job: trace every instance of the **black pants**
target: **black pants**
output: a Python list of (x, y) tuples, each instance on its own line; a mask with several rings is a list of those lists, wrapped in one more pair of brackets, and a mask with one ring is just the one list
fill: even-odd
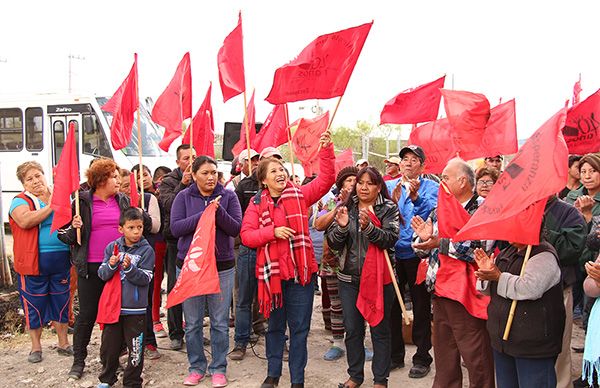
[[(169, 332), (169, 336), (171, 340), (175, 339), (182, 340), (184, 336), (182, 305), (178, 304), (168, 309), (167, 318)], [(175, 284), (177, 279), (176, 267), (177, 255), (177, 243), (168, 241), (167, 244), (167, 248), (165, 257), (167, 272), (167, 292), (171, 291)]]
[[(348, 366), (347, 372), (354, 383), (362, 384), (364, 380), (364, 373), (365, 351), (364, 347), (365, 329), (365, 320), (356, 306), (359, 289), (359, 284), (339, 281), (339, 293), (343, 310), (343, 319), (346, 332), (345, 342)], [(390, 315), (394, 292), (392, 284), (384, 285), (384, 316), (381, 322), (375, 327), (370, 327), (374, 355), (371, 365), (375, 383), (387, 385), (387, 381), (390, 372), (391, 354), (390, 341), (391, 337), (390, 328)]]
[[(431, 337), (431, 295), (427, 290), (424, 282), (418, 285), (415, 285), (416, 276), (420, 260), (421, 259), (416, 258), (412, 259), (396, 260), (396, 271), (402, 296), (404, 296), (405, 285), (408, 284), (412, 300), (413, 312), (412, 341), (417, 346), (417, 351), (413, 357), (412, 361), (414, 365), (420, 365), (429, 366), (433, 360), (429, 352), (432, 348)], [(402, 334), (403, 317), (397, 298), (394, 298), (391, 313), (392, 349), (392, 353), (391, 357), (392, 361), (400, 363), (404, 362), (405, 352), (405, 346)]]
[(152, 345), (157, 348), (157, 343), (153, 328), (152, 312), (153, 306), (153, 301), (154, 279), (152, 279), (149, 285), (148, 294), (148, 305), (146, 311), (146, 320), (144, 342), (144, 346), (148, 345)]
[(92, 263), (88, 264), (88, 274), (87, 278), (79, 276), (78, 281), (79, 313), (76, 319), (73, 337), (73, 347), (74, 355), (73, 366), (84, 367), (87, 354), (87, 349), (97, 316), (99, 300), (105, 283), (98, 276), (98, 269), (101, 263)]
[(112, 385), (116, 383), (117, 379), (117, 370), (119, 366), (119, 358), (123, 345), (126, 344), (128, 351), (128, 360), (127, 365), (124, 371), (123, 382), (123, 386), (134, 388), (142, 387), (142, 381), (141, 374), (143, 369), (144, 353), (144, 346), (143, 348), (145, 325), (145, 315), (121, 315), (117, 323), (105, 325), (102, 334), (100, 352), (102, 366), (102, 370), (99, 377), (99, 381)]

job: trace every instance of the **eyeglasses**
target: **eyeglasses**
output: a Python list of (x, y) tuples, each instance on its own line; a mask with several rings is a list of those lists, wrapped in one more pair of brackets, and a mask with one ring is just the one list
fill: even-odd
[(479, 180), (478, 182), (477, 180), (477, 185), (480, 186), (492, 186), (494, 185), (494, 181), (492, 180)]

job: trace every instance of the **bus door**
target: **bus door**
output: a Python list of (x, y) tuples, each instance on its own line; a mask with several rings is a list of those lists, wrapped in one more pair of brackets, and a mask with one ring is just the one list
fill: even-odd
[(69, 113), (71, 114), (49, 114), (50, 118), (51, 139), (52, 149), (52, 158), (53, 164), (55, 167), (59, 160), (63, 150), (69, 126), (74, 125), (78, 158), (79, 162), (79, 129), (81, 125), (81, 114), (77, 113), (75, 114)]

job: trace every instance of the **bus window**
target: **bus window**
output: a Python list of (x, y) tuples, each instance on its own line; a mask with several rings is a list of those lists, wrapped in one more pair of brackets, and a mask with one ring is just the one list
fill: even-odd
[(5, 151), (21, 151), (23, 148), (23, 133), (22, 110), (18, 108), (9, 108), (7, 109), (0, 109), (0, 150)]
[(53, 125), (54, 150), (55, 156), (55, 163), (57, 163), (60, 158), (65, 141), (65, 137), (64, 124), (62, 121), (55, 121)]
[(83, 153), (88, 155), (112, 158), (112, 154), (110, 150), (110, 146), (108, 142), (96, 115), (94, 114), (83, 114), (82, 118), (83, 120), (83, 145), (84, 143)]
[(42, 108), (27, 108), (25, 113), (26, 133), (26, 147), (27, 151), (41, 151), (43, 148), (43, 139), (42, 135), (43, 125), (43, 113)]

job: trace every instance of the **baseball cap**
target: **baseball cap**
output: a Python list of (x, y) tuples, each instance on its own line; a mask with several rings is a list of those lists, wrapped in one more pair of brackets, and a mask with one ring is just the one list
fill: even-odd
[(402, 148), (399, 153), (400, 158), (403, 158), (406, 153), (410, 152), (416, 155), (421, 161), (421, 163), (425, 163), (425, 154), (423, 150), (420, 146), (414, 145), (409, 145)]
[(367, 159), (360, 159), (356, 161), (355, 166), (357, 166), (361, 165), (365, 163), (369, 164)]
[(390, 163), (399, 165), (401, 163), (401, 159), (398, 157), (394, 156), (387, 159), (386, 160), (385, 158), (384, 163)]
[(254, 157), (259, 155), (255, 150), (251, 149), (250, 150), (250, 158), (248, 158), (248, 151), (249, 150), (245, 149), (241, 151), (238, 157), (238, 159), (240, 163), (245, 161), (245, 160), (254, 158)]
[(276, 157), (280, 159), (283, 159), (281, 154), (277, 148), (273, 147), (266, 147), (261, 151), (259, 159), (260, 158), (261, 159), (271, 157)]

